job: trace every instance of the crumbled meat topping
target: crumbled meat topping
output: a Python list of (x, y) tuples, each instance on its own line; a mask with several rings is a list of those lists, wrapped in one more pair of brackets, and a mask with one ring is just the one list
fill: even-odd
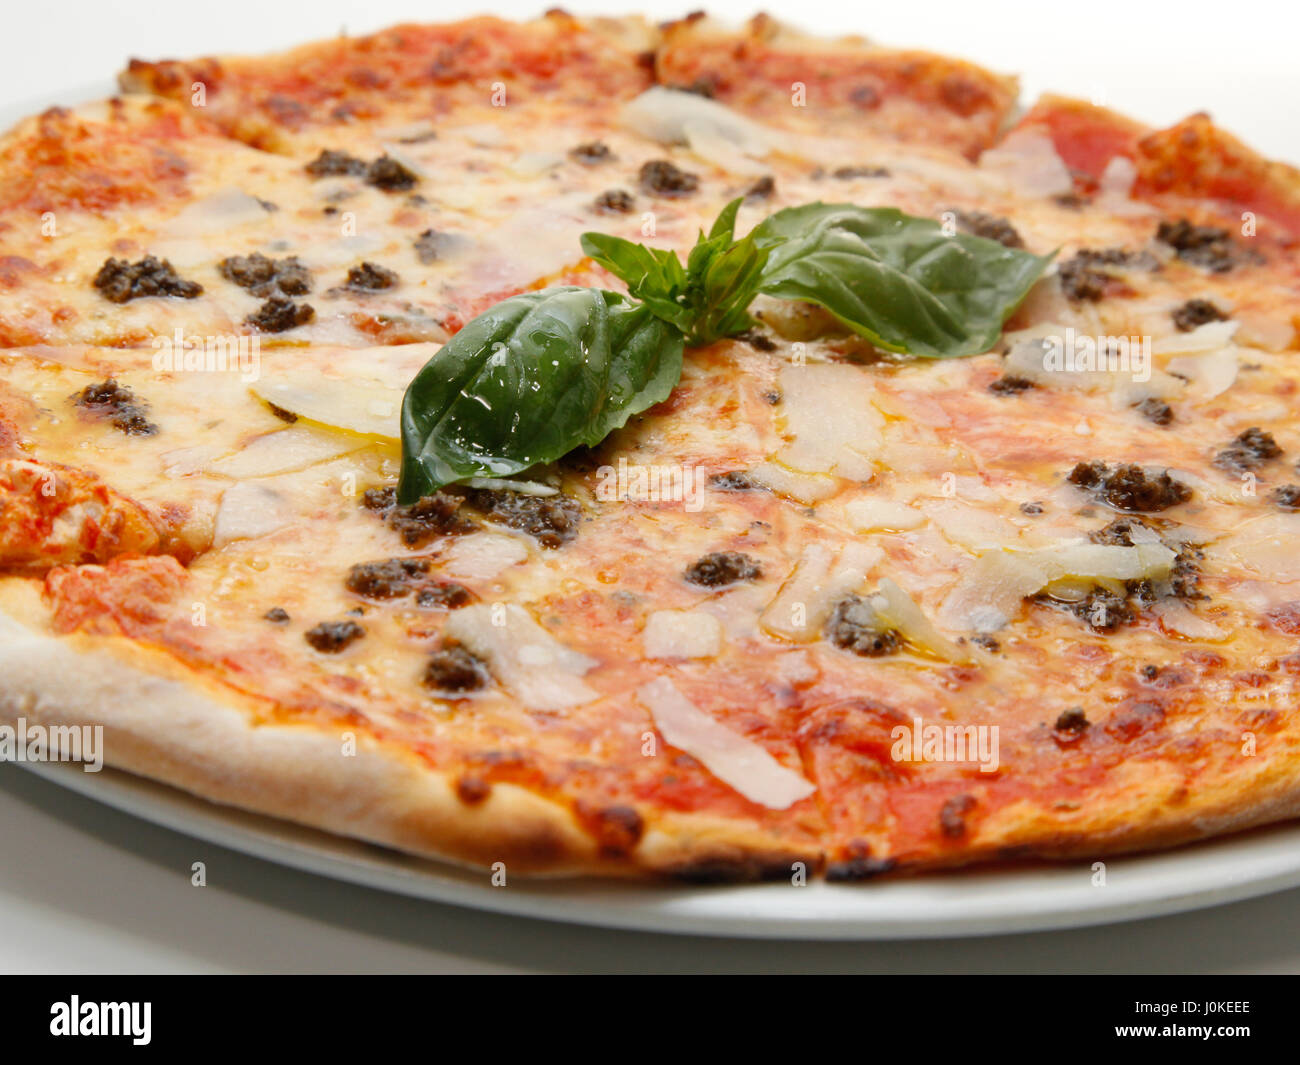
[(1089, 533), (1089, 538), (1092, 543), (1106, 545), (1132, 547), (1134, 543), (1132, 533), (1135, 528), (1151, 529), (1151, 527), (1136, 517), (1127, 517), (1114, 520), (1102, 528)]
[(979, 211), (966, 211), (953, 208), (952, 212), (955, 216), (958, 228), (964, 233), (997, 242), (1009, 248), (1024, 249), (1023, 239), (1007, 219)]
[(374, 497), (376, 502), (381, 498), (394, 500), (386, 505), (372, 505), (371, 493), (367, 492), (363, 504), (369, 509), (382, 511), (389, 527), (399, 534), (406, 546), (415, 548), (422, 547), (439, 536), (461, 534), (469, 531), (475, 526), (459, 513), (462, 502), (460, 497), (439, 491), (426, 496), (411, 504), (399, 505), (395, 504), (395, 494)]
[(1032, 381), (1021, 376), (1010, 374), (999, 377), (988, 386), (990, 392), (999, 395), (1013, 395), (1035, 387)]
[(346, 287), (356, 291), (376, 291), (394, 288), (399, 282), (399, 277), (396, 272), (373, 263), (366, 261), (350, 268), (347, 276)]
[(1134, 613), (1124, 598), (1111, 591), (1099, 588), (1092, 591), (1082, 600), (1072, 605), (1072, 611), (1094, 631), (1102, 633), (1110, 633), (1133, 620)]
[(430, 570), (430, 562), (424, 559), (394, 559), (383, 561), (362, 563), (352, 566), (344, 583), (348, 590), (365, 598), (383, 600), (401, 597), (410, 593), (414, 584)]
[(1188, 332), (1208, 323), (1228, 320), (1228, 316), (1211, 302), (1200, 297), (1186, 301), (1172, 312), (1173, 322), (1179, 331)]
[(641, 189), (649, 195), (667, 198), (676, 198), (690, 195), (696, 191), (699, 185), (699, 179), (697, 175), (682, 170), (668, 160), (653, 160), (647, 162), (641, 167), (638, 178)]
[(473, 599), (472, 593), (461, 584), (449, 581), (442, 581), (422, 587), (416, 594), (416, 603), (420, 608), (453, 610), (466, 605)]
[(594, 207), (597, 212), (608, 214), (624, 214), (631, 213), (634, 209), (635, 201), (633, 196), (624, 189), (610, 189), (598, 195), (594, 202)]
[(765, 334), (755, 329), (750, 329), (734, 335), (732, 339), (745, 343), (759, 351), (770, 352), (777, 350), (777, 344)]
[(1104, 297), (1110, 284), (1118, 279), (1106, 267), (1122, 270), (1141, 270), (1152, 271), (1159, 268), (1158, 261), (1147, 252), (1134, 252), (1120, 248), (1103, 249), (1082, 249), (1074, 257), (1059, 263), (1058, 274), (1063, 293), (1072, 300), (1096, 302)]
[(1268, 462), (1281, 456), (1283, 452), (1271, 434), (1256, 427), (1251, 427), (1239, 434), (1228, 447), (1218, 453), (1214, 459), (1214, 465), (1226, 471), (1238, 473), (1258, 469)]
[(863, 657), (878, 657), (899, 651), (902, 642), (897, 631), (883, 624), (868, 601), (856, 595), (850, 595), (836, 604), (824, 627), (826, 637), (835, 646)]
[(1300, 511), (1300, 486), (1292, 484), (1281, 485), (1271, 493), (1270, 498), (1273, 505), (1284, 511), (1293, 512)]
[(1059, 734), (1058, 739), (1076, 740), (1090, 727), (1085, 712), (1081, 707), (1075, 707), (1060, 713), (1054, 725), (1054, 731)]
[(770, 175), (765, 175), (753, 183), (746, 191), (744, 195), (746, 200), (765, 200), (771, 198), (775, 191), (775, 178)]
[(465, 238), (457, 234), (438, 231), (431, 228), (421, 232), (412, 245), (419, 261), (426, 265), (444, 258), (466, 243)]
[(1078, 463), (1068, 476), (1069, 483), (1095, 494), (1098, 499), (1115, 509), (1142, 513), (1162, 510), (1184, 502), (1191, 498), (1191, 491), (1186, 485), (1174, 480), (1166, 471), (1153, 475), (1134, 464), (1125, 464), (1111, 467), (1100, 461)]
[(726, 551), (705, 555), (690, 565), (685, 572), (686, 582), (704, 587), (717, 587), (743, 581), (760, 579), (762, 573), (761, 566), (753, 558), (740, 552)]
[(328, 149), (323, 149), (316, 158), (307, 164), (305, 168), (308, 174), (315, 178), (330, 176), (362, 175), (366, 172), (367, 167), (364, 161), (343, 151)]
[(342, 621), (323, 622), (306, 631), (303, 636), (310, 646), (319, 652), (332, 654), (340, 652), (365, 634), (365, 630), (356, 622), (349, 620)]
[(878, 166), (858, 165), (838, 167), (830, 173), (832, 177), (839, 180), (848, 180), (865, 178), (872, 179), (887, 178), (891, 176), (887, 168)]
[(577, 501), (567, 495), (538, 496), (528, 495), (510, 490), (470, 489), (466, 495), (466, 503), (489, 519), (526, 533), (536, 539), (542, 547), (557, 548), (577, 537), (581, 511)]
[(275, 624), (286, 624), (291, 620), (290, 616), (284, 608), (280, 607), (273, 607), (263, 615), (263, 619)]
[(401, 163), (386, 154), (370, 163), (366, 169), (365, 182), (386, 192), (404, 191), (414, 187), (418, 180), (418, 176)]
[(111, 378), (103, 382), (87, 386), (72, 398), (79, 408), (95, 416), (104, 418), (115, 428), (129, 436), (149, 436), (158, 432), (158, 426), (147, 419), (147, 404), (137, 399), (131, 389)]
[(148, 255), (135, 263), (111, 257), (104, 262), (93, 280), (93, 284), (103, 297), (114, 303), (124, 303), (142, 297), (176, 297), (193, 300), (203, 292), (202, 285), (180, 278), (168, 260)]
[(1171, 424), (1173, 420), (1173, 410), (1167, 402), (1153, 397), (1148, 397), (1135, 404), (1135, 409), (1145, 418), (1154, 424), (1162, 427)]
[(713, 475), (709, 479), (708, 484), (710, 488), (725, 491), (746, 491), (759, 490), (763, 487), (744, 471), (732, 471)]
[(1158, 227), (1156, 239), (1174, 249), (1178, 258), (1188, 263), (1215, 273), (1225, 272), (1244, 261), (1258, 259), (1255, 253), (1248, 254), (1234, 244), (1227, 229), (1196, 225), (1185, 219), (1174, 222), (1162, 221)]
[(283, 295), (303, 295), (311, 291), (311, 273), (295, 255), (277, 261), (257, 252), (249, 256), (228, 257), (218, 264), (218, 269), (224, 278), (260, 297), (265, 297), (275, 293)]
[(459, 693), (479, 690), (486, 686), (488, 675), (484, 663), (460, 645), (448, 645), (433, 654), (426, 667), (422, 683), (434, 692)]
[(586, 166), (592, 166), (612, 161), (615, 157), (608, 145), (599, 141), (595, 141), (581, 144), (570, 150), (569, 155), (575, 161)]
[(245, 324), (264, 333), (274, 333), (283, 332), (310, 322), (315, 318), (314, 308), (309, 304), (298, 304), (288, 297), (276, 294), (270, 297), (252, 314), (245, 318)]

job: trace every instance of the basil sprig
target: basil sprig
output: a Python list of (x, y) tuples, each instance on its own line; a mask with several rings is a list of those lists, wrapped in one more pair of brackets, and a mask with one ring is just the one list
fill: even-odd
[(817, 203), (779, 211), (738, 241), (733, 234), (741, 199), (730, 202), (682, 263), (677, 254), (601, 233), (585, 233), (580, 240), (585, 253), (626, 283), (629, 295), (568, 285), (509, 297), (472, 320), (423, 367), (405, 392), (401, 424), (403, 454), (397, 499), (405, 504), (450, 483), (478, 476), (506, 477), (558, 459), (580, 445), (594, 446), (637, 413), (667, 398), (680, 379), (684, 345), (700, 346), (743, 332), (753, 324), (747, 309), (757, 293), (819, 304), (850, 329), (884, 349), (934, 359), (986, 352), (1050, 260), (969, 235), (946, 236), (937, 223), (891, 209)]
[(650, 312), (649, 308), (614, 292), (566, 285), (509, 297), (470, 321), (422, 368), (405, 392), (401, 421), (403, 452), (397, 501), (407, 504), (449, 483), (477, 476), (505, 477), (560, 458), (580, 445), (594, 446), (633, 415), (667, 398), (681, 376), (683, 352), (682, 333)]
[(775, 245), (758, 286), (760, 291), (774, 297), (812, 302), (826, 309), (847, 327), (885, 350), (931, 358), (967, 356), (988, 351), (997, 341), (1003, 325), (1050, 263), (1052, 255), (1038, 256), (967, 234), (946, 235), (938, 223), (889, 208), (864, 208), (851, 205), (815, 203), (776, 212), (754, 230), (758, 239)]

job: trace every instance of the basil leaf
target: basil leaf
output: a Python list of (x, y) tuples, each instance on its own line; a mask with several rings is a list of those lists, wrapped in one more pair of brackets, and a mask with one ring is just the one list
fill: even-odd
[(822, 306), (846, 326), (881, 348), (928, 358), (944, 358), (977, 354), (990, 350), (998, 340), (1004, 322), (1021, 302), (1054, 256), (1035, 256), (985, 239), (962, 234), (946, 236), (936, 221), (910, 216), (892, 208), (864, 208), (851, 205), (818, 203), (777, 211), (754, 230), (759, 238), (785, 241), (772, 251), (757, 290), (775, 297), (807, 301)]
[(508, 476), (557, 459), (580, 445), (594, 446), (633, 415), (667, 398), (682, 374), (683, 335), (643, 306), (610, 291), (564, 286), (509, 297), (470, 321), (420, 371), (405, 392), (401, 422), (403, 457), (398, 489), (398, 502), (409, 503), (449, 483), (476, 476)]

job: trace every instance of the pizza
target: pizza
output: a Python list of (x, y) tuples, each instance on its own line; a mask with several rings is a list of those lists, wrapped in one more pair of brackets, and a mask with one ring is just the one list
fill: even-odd
[(1258, 155), (1200, 113), (1161, 131), (1084, 102), (1049, 96), (1022, 108), (1015, 80), (959, 60), (852, 39), (817, 40), (760, 15), (738, 29), (698, 15), (662, 25), (552, 13), (527, 24), (480, 18), (313, 43), (280, 55), (130, 62), (112, 99), (30, 116), (4, 135), (0, 177), (0, 721), (6, 729), (102, 727), (106, 763), (224, 803), (430, 858), (530, 875), (590, 875), (714, 881), (821, 876), (840, 882), (1008, 859), (1092, 860), (1244, 829), (1300, 815), (1300, 430), (1300, 172)]

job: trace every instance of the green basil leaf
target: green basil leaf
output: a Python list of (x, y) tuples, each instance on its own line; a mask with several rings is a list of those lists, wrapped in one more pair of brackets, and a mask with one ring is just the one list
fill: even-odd
[(541, 463), (554, 461), (580, 445), (594, 446), (637, 413), (666, 398), (682, 374), (683, 334), (648, 308), (610, 291), (564, 286), (509, 297), (470, 321), (420, 371), (405, 392), (401, 422), (403, 454), (397, 499), (406, 504), (449, 483), (476, 476), (510, 476)]
[(933, 220), (910, 216), (892, 208), (864, 208), (851, 205), (818, 203), (777, 211), (754, 230), (759, 239), (784, 240), (771, 253), (757, 290), (775, 297), (807, 301), (823, 307), (847, 327), (885, 349), (933, 359), (971, 355), (989, 351), (998, 341), (1002, 326), (1046, 268), (1053, 255), (1038, 256), (964, 233), (948, 237)]

